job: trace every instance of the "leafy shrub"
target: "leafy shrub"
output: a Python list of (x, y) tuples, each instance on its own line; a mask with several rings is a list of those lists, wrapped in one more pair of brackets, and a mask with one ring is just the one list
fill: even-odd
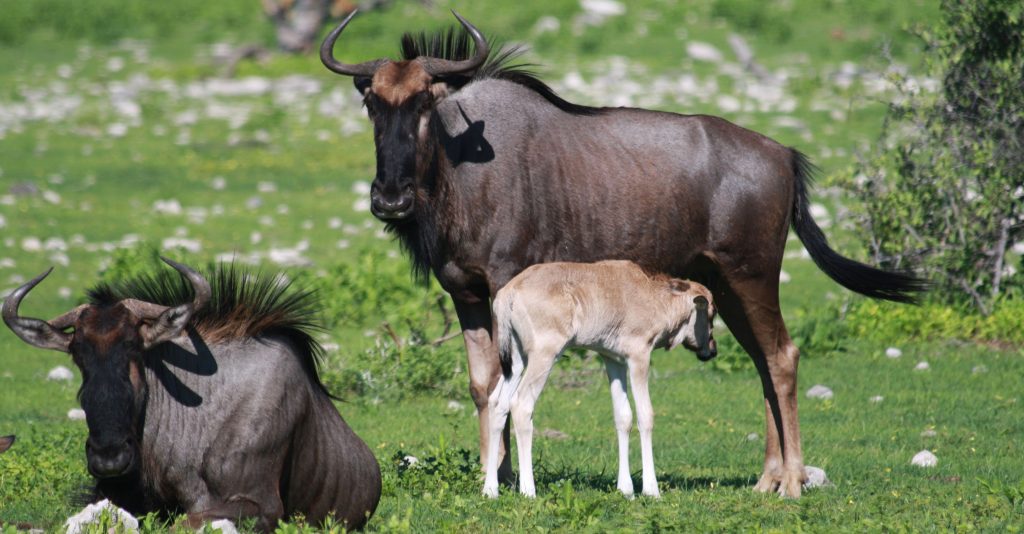
[(1015, 0), (996, 0), (988, 2), (956, 2), (948, 0), (943, 3), (944, 22), (930, 32), (920, 32), (930, 48), (929, 70), (942, 81), (942, 90), (935, 95), (919, 91), (915, 81), (895, 75), (902, 94), (892, 104), (878, 149), (840, 181), (859, 199), (859, 222), (866, 232), (875, 261), (883, 267), (924, 271), (936, 284), (931, 298), (949, 304), (969, 302), (983, 314), (991, 313), (996, 302), (1008, 296), (1024, 297), (1024, 277), (1015, 273), (1010, 247), (1024, 238), (1024, 80), (1020, 69), (1024, 62), (1024, 5)]

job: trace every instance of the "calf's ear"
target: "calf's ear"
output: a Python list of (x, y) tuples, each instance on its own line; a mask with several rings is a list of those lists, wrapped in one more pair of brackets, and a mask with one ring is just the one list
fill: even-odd
[(11, 435), (12, 436), (6, 436), (0, 437), (0, 453), (4, 452), (12, 446), (15, 440), (15, 436)]
[(679, 279), (673, 279), (675, 278), (669, 280), (670, 287), (673, 293), (680, 294), (685, 294), (691, 290), (691, 285), (686, 281)]

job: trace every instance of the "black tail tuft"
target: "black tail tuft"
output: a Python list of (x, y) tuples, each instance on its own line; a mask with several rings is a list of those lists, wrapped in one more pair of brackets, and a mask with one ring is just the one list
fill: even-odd
[(797, 235), (808, 251), (815, 264), (832, 279), (847, 289), (869, 297), (907, 303), (917, 303), (917, 293), (927, 291), (928, 283), (911, 273), (886, 271), (843, 257), (829, 247), (826, 237), (810, 215), (808, 194), (809, 184), (816, 169), (810, 161), (800, 152), (793, 150), (793, 168), (796, 180), (793, 213), (793, 226)]

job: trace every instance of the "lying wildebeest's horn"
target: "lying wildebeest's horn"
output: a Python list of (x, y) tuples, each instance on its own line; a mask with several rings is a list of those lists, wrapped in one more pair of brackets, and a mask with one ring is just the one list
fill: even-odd
[(170, 307), (134, 299), (126, 299), (122, 301), (123, 305), (139, 318), (149, 321), (143, 325), (141, 330), (145, 349), (178, 336), (184, 329), (192, 315), (207, 304), (211, 297), (212, 292), (208, 281), (196, 271), (184, 265), (163, 257), (160, 258), (163, 261), (175, 269), (191, 283), (194, 294), (192, 302), (175, 307)]
[(423, 58), (419, 60), (424, 69), (433, 76), (463, 73), (477, 69), (484, 63), (489, 54), (489, 45), (479, 30), (452, 9), (453, 14), (472, 37), (475, 43), (476, 53), (472, 58), (460, 61), (455, 61), (436, 58)]
[(82, 307), (77, 308), (56, 319), (54, 324), (38, 319), (19, 316), (18, 309), (23, 298), (30, 291), (52, 272), (52, 267), (14, 290), (4, 301), (2, 309), (2, 317), (7, 326), (20, 338), (28, 344), (41, 348), (67, 352), (73, 335), (62, 331), (73, 323), (81, 311)]
[(320, 58), (323, 63), (329, 70), (342, 75), (368, 77), (373, 75), (374, 73), (386, 60), (381, 59), (369, 61), (358, 64), (347, 64), (340, 62), (334, 58), (333, 49), (338, 38), (350, 21), (356, 14), (359, 10), (353, 10), (335, 29), (330, 32), (323, 42), (320, 48)]
[(4, 452), (12, 446), (15, 440), (15, 436), (11, 435), (12, 436), (6, 436), (0, 437), (0, 453)]

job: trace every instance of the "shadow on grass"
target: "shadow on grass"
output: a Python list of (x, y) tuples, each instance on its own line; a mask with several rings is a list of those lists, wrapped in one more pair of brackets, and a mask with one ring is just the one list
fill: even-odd
[[(571, 482), (574, 488), (580, 489), (585, 488), (601, 491), (617, 491), (617, 478), (616, 473), (583, 471), (575, 467), (563, 466), (555, 469), (551, 469), (543, 465), (535, 465), (535, 481), (538, 486), (547, 486), (566, 481)], [(709, 476), (687, 476), (676, 474), (662, 474), (658, 476), (659, 487), (664, 488), (689, 491), (712, 487), (739, 488), (753, 487), (756, 482), (756, 477), (750, 476), (713, 477)], [(634, 487), (638, 491), (642, 486), (642, 479), (640, 473), (633, 473), (631, 477)]]

